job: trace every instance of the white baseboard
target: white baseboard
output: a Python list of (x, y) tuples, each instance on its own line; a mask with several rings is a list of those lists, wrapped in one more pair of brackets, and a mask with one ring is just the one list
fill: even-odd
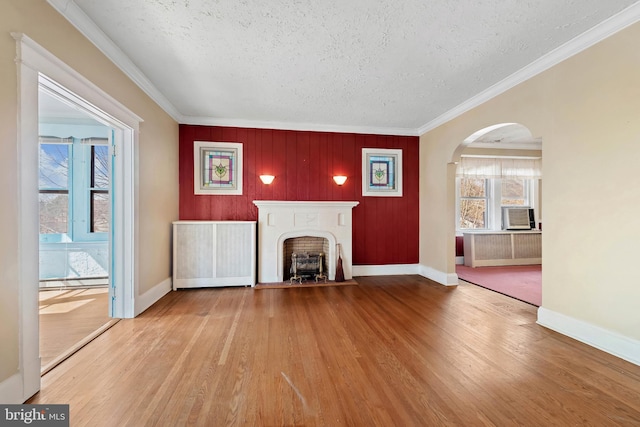
[(354, 277), (359, 276), (367, 276), (390, 275), (397, 275), (418, 274), (418, 264), (390, 264), (386, 265), (352, 265), (352, 274)]
[(172, 279), (173, 278), (169, 277), (143, 294), (138, 296), (135, 300), (135, 311), (134, 315), (137, 316), (143, 312), (156, 302), (161, 298), (172, 290)]
[(446, 286), (458, 285), (458, 278), (457, 274), (453, 273), (450, 274), (440, 271), (428, 266), (420, 265), (419, 274), (424, 277)]
[(21, 404), (25, 401), (24, 399), (23, 392), (22, 377), (19, 372), (1, 382), (0, 383), (0, 403), (5, 404)]
[(456, 273), (449, 274), (436, 270), (430, 267), (417, 264), (392, 264), (388, 265), (352, 265), (353, 277), (362, 276), (395, 275), (418, 274), (424, 277), (446, 286), (458, 285), (458, 277)]
[(569, 316), (540, 307), (538, 310), (538, 318), (537, 323), (542, 326), (550, 329), (611, 354), (632, 363), (640, 366), (640, 341), (632, 339), (614, 332)]
[(458, 265), (463, 265), (464, 263), (464, 256), (456, 256), (455, 259), (455, 264)]

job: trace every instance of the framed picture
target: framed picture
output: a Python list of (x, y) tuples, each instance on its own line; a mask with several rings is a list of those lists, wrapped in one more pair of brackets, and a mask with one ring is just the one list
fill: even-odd
[(237, 143), (194, 141), (194, 194), (242, 195), (242, 143)]
[(402, 197), (402, 149), (384, 149), (362, 148), (362, 174), (363, 196), (394, 197)]

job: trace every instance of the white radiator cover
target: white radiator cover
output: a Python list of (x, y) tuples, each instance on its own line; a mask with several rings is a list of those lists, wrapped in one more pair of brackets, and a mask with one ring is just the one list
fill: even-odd
[(256, 222), (252, 221), (175, 221), (173, 225), (173, 290), (180, 288), (212, 287), (229, 286), (255, 286), (256, 280)]
[(463, 232), (464, 256), (464, 264), (471, 267), (490, 266), (519, 265), (541, 264), (542, 248), (541, 241), (542, 235), (540, 231), (485, 231), (481, 232)]

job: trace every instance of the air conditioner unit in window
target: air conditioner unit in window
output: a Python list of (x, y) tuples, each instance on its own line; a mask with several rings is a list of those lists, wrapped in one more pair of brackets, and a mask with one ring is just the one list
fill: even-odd
[(502, 207), (502, 230), (530, 230), (535, 228), (535, 222), (534, 209), (527, 207)]

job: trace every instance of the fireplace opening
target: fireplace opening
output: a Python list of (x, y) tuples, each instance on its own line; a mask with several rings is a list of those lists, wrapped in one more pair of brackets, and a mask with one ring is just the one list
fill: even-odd
[[(320, 271), (324, 274), (328, 276), (327, 263), (327, 254), (329, 254), (329, 242), (327, 238), (312, 236), (302, 236), (286, 239), (283, 243), (283, 277), (284, 281), (289, 282), (293, 276), (292, 260), (294, 252), (298, 261), (298, 265), (304, 268), (298, 268), (298, 276), (305, 280), (311, 280), (315, 281), (314, 273), (309, 272), (312, 269), (316, 269), (315, 263), (322, 262)], [(323, 257), (318, 255), (323, 253)]]

